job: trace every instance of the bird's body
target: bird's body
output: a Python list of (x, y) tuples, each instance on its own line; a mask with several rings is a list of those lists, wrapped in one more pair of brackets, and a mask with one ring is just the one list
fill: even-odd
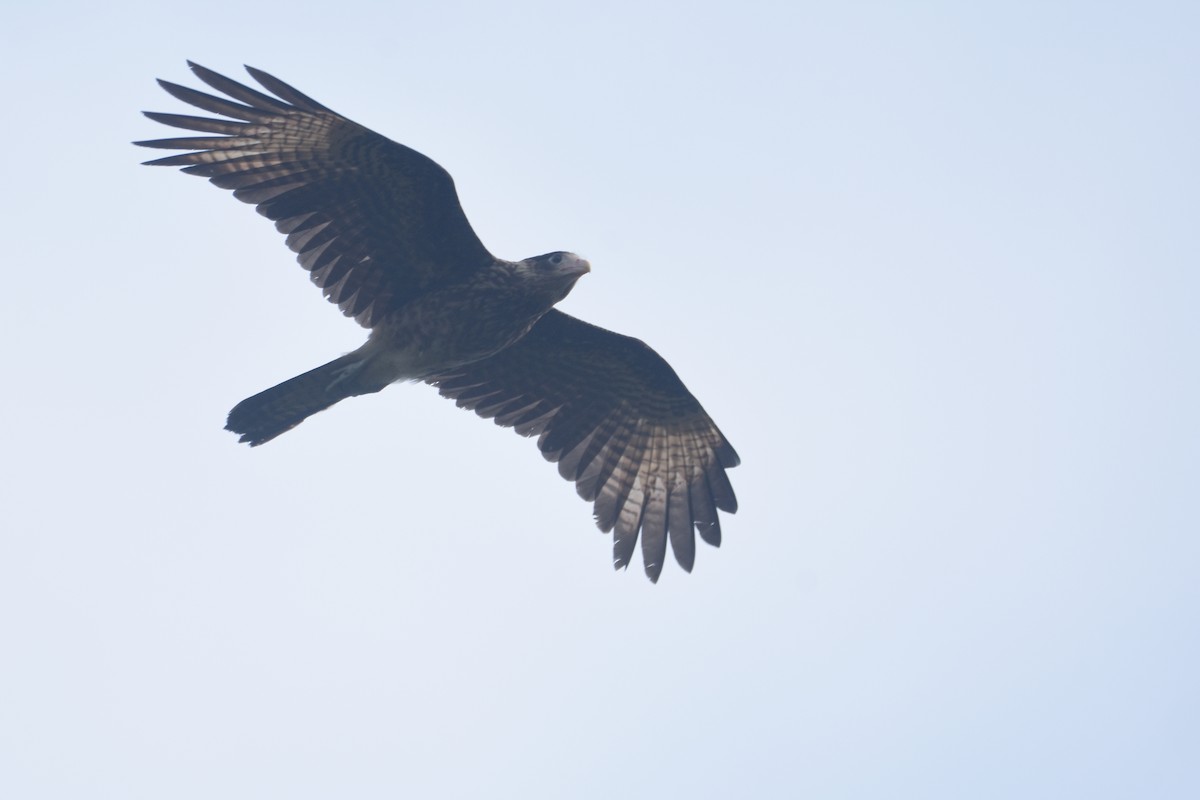
[(552, 253), (522, 262), (502, 262), (451, 286), (415, 296), (381, 319), (360, 348), (311, 372), (245, 400), (231, 411), (227, 427), (255, 447), (283, 433), (313, 414), (345, 398), (377, 392), (394, 382), (436, 379), (437, 375), (489, 358), (522, 338), (554, 304), (567, 294), (577, 279), (588, 271), (589, 264), (571, 253)]
[(227, 189), (271, 219), (328, 298), (371, 331), (359, 349), (242, 401), (230, 413), (226, 427), (252, 445), (265, 443), (346, 397), (376, 392), (399, 380), (426, 381), (463, 406), (525, 435), (538, 435), (540, 449), (595, 507), (598, 526), (615, 532), (614, 564), (627, 566), (640, 530), (646, 571), (654, 581), (661, 570), (668, 536), (678, 561), (690, 571), (694, 557), (694, 528), (712, 545), (721, 542), (717, 509), (733, 512), (737, 504), (724, 470), (739, 463), (735, 452), (664, 360), (639, 341), (585, 323), (552, 309), (590, 268), (586, 260), (562, 251), (514, 262), (494, 258), (478, 240), (462, 212), (450, 175), (428, 158), (345, 119), (266, 73), (247, 68), (274, 98), (193, 64), (197, 76), (239, 103), (160, 81), (173, 96), (227, 119), (148, 113), (148, 117), (172, 126), (218, 135), (138, 142), (142, 145), (190, 151), (148, 163), (180, 166)]
[(553, 253), (521, 262), (502, 262), (459, 283), (430, 292), (405, 303), (373, 329), (366, 346), (392, 351), (387, 360), (400, 371), (395, 379), (423, 380), (444, 372), (491, 356), (513, 344), (525, 335), (542, 316), (568, 293), (578, 278), (590, 270), (590, 264), (570, 253)]

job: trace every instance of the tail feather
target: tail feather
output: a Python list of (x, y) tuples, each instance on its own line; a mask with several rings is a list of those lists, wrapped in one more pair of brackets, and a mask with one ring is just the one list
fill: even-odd
[[(345, 398), (366, 392), (349, 380), (346, 371), (361, 363), (358, 355), (351, 353), (277, 385), (240, 402), (229, 412), (225, 429), (241, 435), (239, 441), (255, 446), (262, 444), (293, 428), (310, 416), (331, 406)], [(373, 387), (367, 391), (379, 391)]]

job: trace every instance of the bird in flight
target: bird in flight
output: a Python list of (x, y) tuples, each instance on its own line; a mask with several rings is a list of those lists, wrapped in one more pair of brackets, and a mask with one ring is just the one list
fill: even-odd
[(223, 97), (160, 80), (163, 90), (214, 117), (145, 112), (151, 120), (202, 135), (136, 142), (141, 146), (186, 152), (146, 162), (205, 177), (270, 219), (326, 298), (371, 332), (360, 348), (240, 402), (229, 413), (226, 428), (252, 446), (262, 445), (345, 398), (376, 392), (397, 381), (424, 381), (458, 404), (536, 441), (540, 450), (593, 506), (597, 527), (614, 535), (614, 567), (629, 565), (640, 535), (645, 575), (656, 582), (663, 568), (668, 540), (678, 563), (690, 573), (695, 559), (695, 533), (715, 547), (722, 541), (718, 510), (735, 513), (738, 503), (725, 471), (740, 462), (735, 450), (665, 360), (643, 342), (579, 320), (553, 308), (591, 267), (572, 252), (554, 252), (513, 262), (495, 258), (478, 239), (461, 208), (451, 176), (431, 159), (349, 120), (265, 72), (247, 66), (247, 71), (270, 95), (188, 61), (196, 76)]

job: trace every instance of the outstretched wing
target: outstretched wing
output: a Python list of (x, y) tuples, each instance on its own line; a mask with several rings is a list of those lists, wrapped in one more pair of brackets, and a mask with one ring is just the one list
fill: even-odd
[(249, 72), (273, 97), (190, 62), (200, 80), (232, 99), (210, 95), (165, 81), (158, 83), (174, 97), (222, 118), (199, 117), (147, 112), (148, 117), (164, 124), (210, 135), (136, 142), (141, 146), (191, 151), (147, 162), (152, 165), (182, 166), (184, 172), (204, 176), (270, 218), (327, 298), (368, 328), (417, 293), (455, 281), (495, 261), (474, 233), (460, 206), (451, 175), (430, 159), (343, 117), (268, 74), (247, 66)]
[(717, 510), (736, 512), (737, 502), (725, 471), (740, 463), (735, 451), (665, 360), (641, 341), (594, 326), (552, 309), (517, 343), (494, 356), (427, 381), (458, 404), (526, 436), (539, 435), (538, 447), (587, 501), (594, 501), (595, 520), (603, 532), (614, 531), (614, 567), (629, 565), (640, 531), (645, 572), (655, 582), (663, 567), (668, 536), (677, 561), (689, 572), (695, 560), (694, 528), (706, 542), (718, 547), (721, 536)]

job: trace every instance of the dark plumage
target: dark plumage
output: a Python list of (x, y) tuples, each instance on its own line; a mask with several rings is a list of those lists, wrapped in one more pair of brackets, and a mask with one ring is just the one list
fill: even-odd
[(451, 176), (432, 160), (344, 118), (263, 71), (246, 69), (274, 97), (188, 62), (197, 77), (232, 100), (162, 81), (158, 83), (175, 97), (223, 119), (146, 112), (156, 122), (209, 135), (138, 142), (143, 146), (187, 151), (146, 163), (176, 167), (207, 178), (271, 219), (327, 298), (371, 331), (366, 343), (355, 351), (244, 400), (230, 412), (226, 427), (252, 446), (264, 443), (346, 397), (375, 392), (400, 380), (423, 380), (462, 406), (526, 436), (537, 435), (540, 450), (594, 507), (598, 527), (614, 533), (614, 566), (629, 564), (640, 532), (646, 574), (655, 581), (661, 573), (668, 539), (679, 563), (690, 572), (695, 558), (694, 528), (707, 543), (720, 545), (718, 510), (734, 513), (738, 505), (725, 471), (739, 463), (737, 454), (667, 363), (643, 342), (590, 325), (553, 309), (590, 266), (574, 254), (558, 252), (514, 262), (497, 259), (479, 242), (460, 206)]

